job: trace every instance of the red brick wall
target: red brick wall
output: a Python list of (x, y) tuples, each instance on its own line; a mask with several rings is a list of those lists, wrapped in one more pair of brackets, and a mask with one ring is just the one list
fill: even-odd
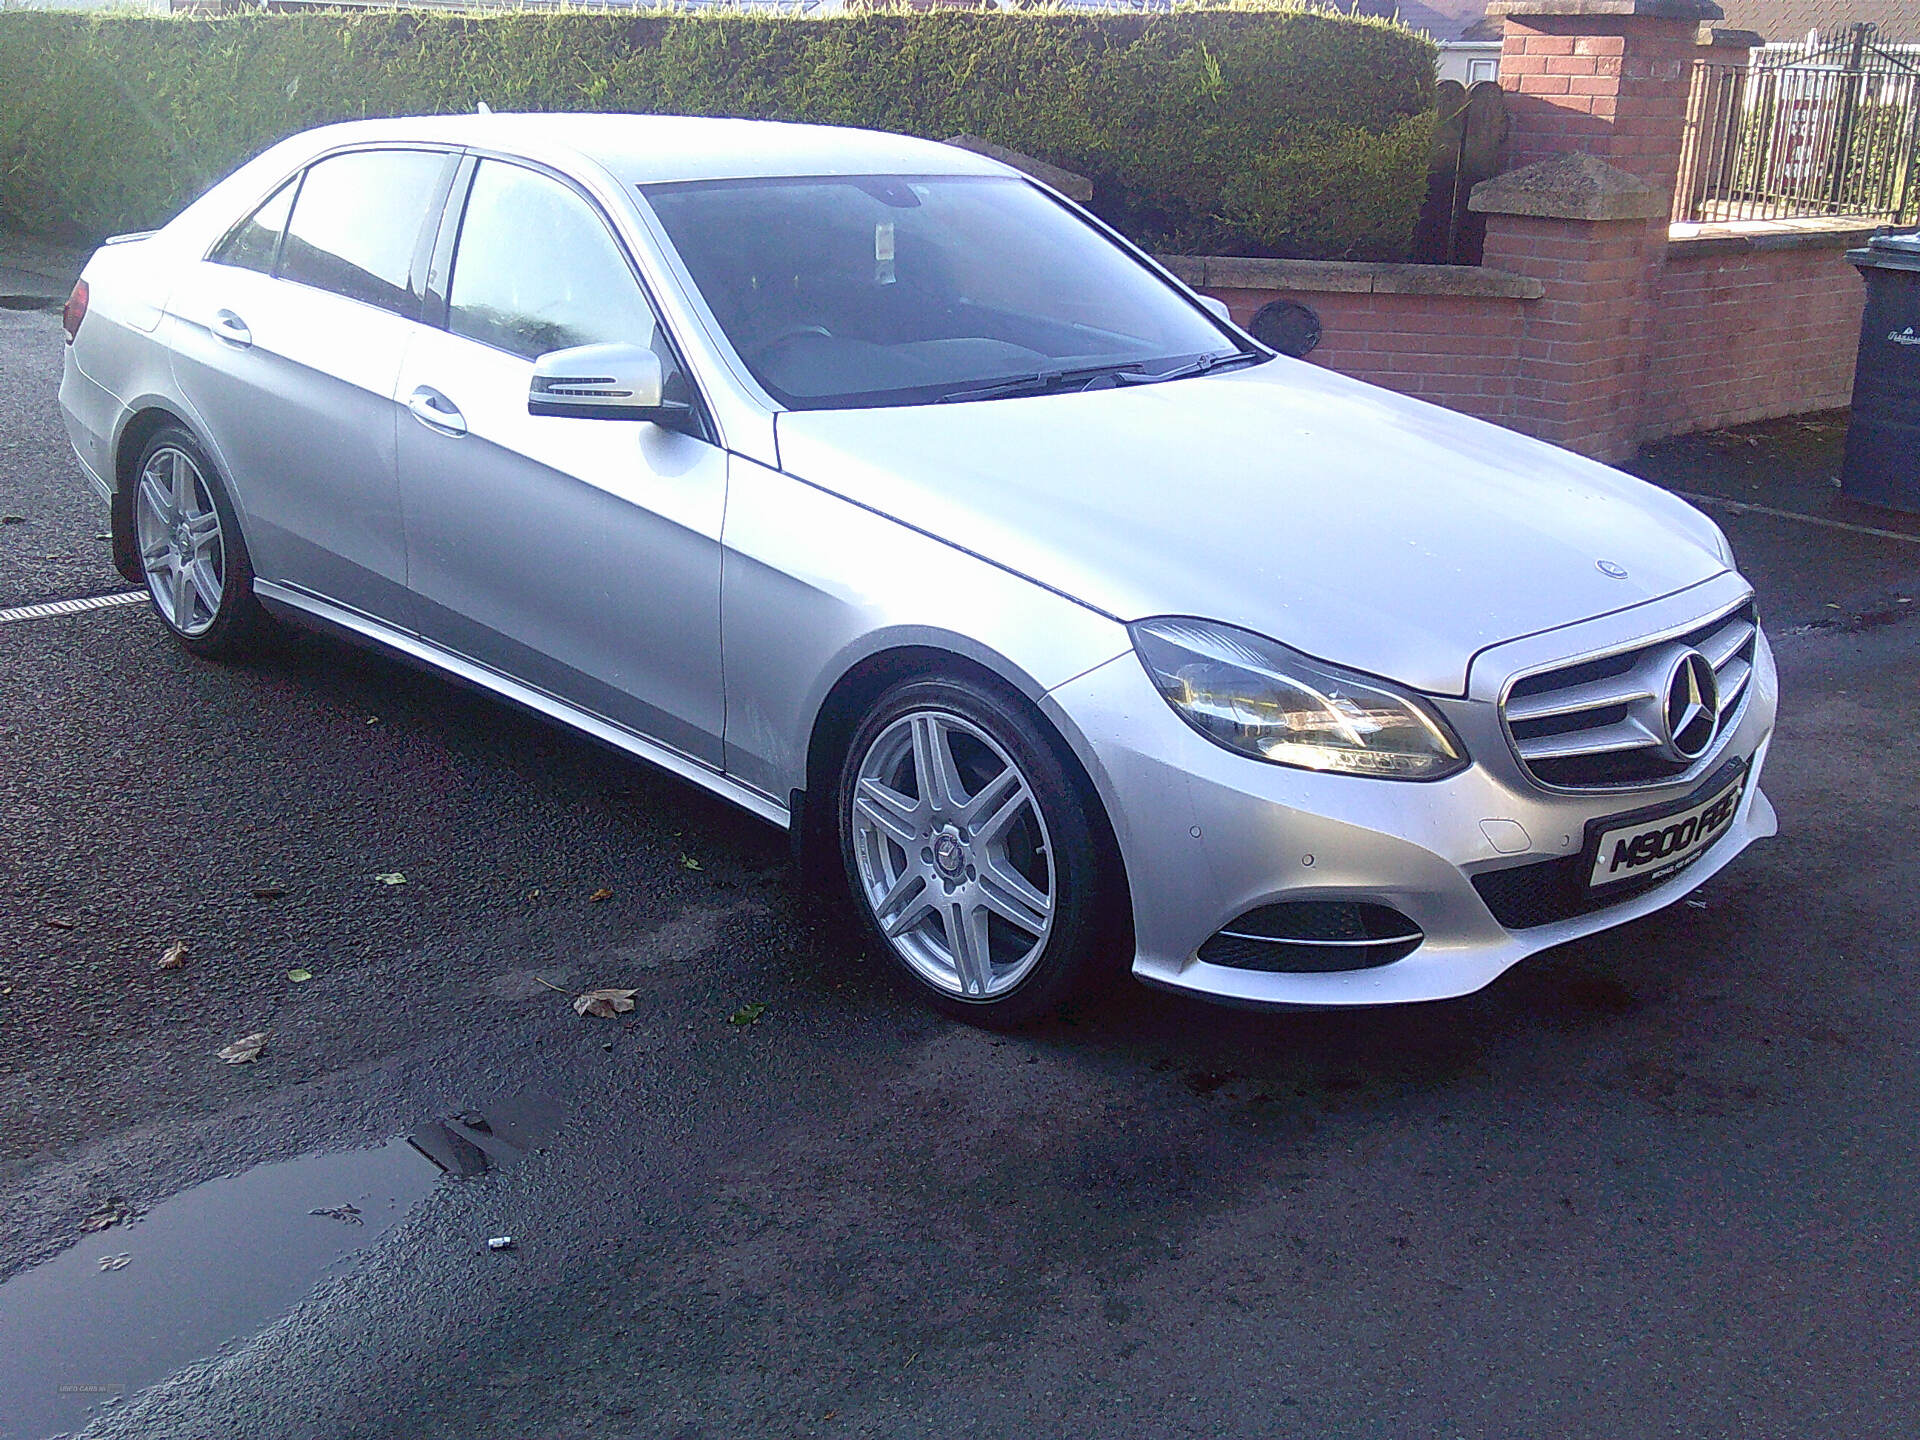
[[(1542, 167), (1529, 180), (1487, 195), (1484, 267), (1502, 276), (1499, 294), (1537, 293), (1538, 299), (1496, 298), (1469, 276), (1435, 274), (1433, 285), (1383, 274), (1342, 289), (1340, 274), (1315, 275), (1309, 265), (1288, 290), (1208, 286), (1245, 324), (1260, 305), (1281, 294), (1308, 303), (1321, 315), (1324, 340), (1311, 359), (1344, 373), (1488, 419), (1605, 461), (1624, 459), (1645, 439), (1847, 404), (1864, 290), (1842, 253), (1849, 236), (1793, 233), (1670, 244), (1666, 199), (1675, 181), (1700, 18), (1679, 2), (1643, 8), (1661, 13), (1620, 14), (1622, 7), (1567, 0), (1563, 14), (1536, 0), (1524, 0), (1505, 13), (1501, 74), (1511, 126), (1505, 159), (1516, 170), (1580, 151), (1600, 161)], [(1202, 261), (1197, 280), (1234, 278), (1231, 261)], [(1294, 277), (1241, 269), (1240, 284), (1288, 284)], [(1480, 293), (1431, 293), (1445, 282)]]
[(1659, 276), (1639, 435), (1646, 439), (1843, 406), (1849, 404), (1865, 288), (1839, 248), (1700, 253), (1683, 244), (1670, 248)]
[[(1575, 226), (1524, 217), (1497, 217), (1489, 233), (1501, 269), (1543, 280), (1547, 295), (1536, 301), (1478, 296), (1208, 287), (1244, 326), (1266, 302), (1278, 298), (1305, 303), (1322, 318), (1323, 339), (1309, 359), (1345, 374), (1603, 458), (1623, 459), (1642, 441), (1761, 419), (1841, 407), (1849, 402), (1864, 290), (1840, 248), (1705, 253), (1686, 244), (1662, 247), (1663, 225), (1625, 222)], [(1649, 270), (1650, 251), (1664, 256)]]
[(1209, 291), (1228, 303), (1236, 322), (1246, 325), (1261, 306), (1277, 297), (1305, 304), (1322, 318), (1323, 342), (1306, 358), (1344, 374), (1492, 421), (1505, 422), (1527, 302), (1504, 298), (1238, 289), (1208, 286)]

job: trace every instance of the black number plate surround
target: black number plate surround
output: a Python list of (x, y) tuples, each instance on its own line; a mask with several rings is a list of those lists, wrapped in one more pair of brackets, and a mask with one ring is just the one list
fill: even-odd
[(1657, 821), (1689, 812), (1738, 783), (1739, 789), (1735, 797), (1735, 810), (1745, 797), (1746, 762), (1736, 759), (1719, 768), (1710, 778), (1680, 802), (1668, 802), (1589, 821), (1585, 828), (1581, 873), (1588, 891), (1596, 895), (1613, 893), (1613, 887), (1631, 885), (1636, 889), (1649, 888), (1691, 866), (1715, 847), (1731, 827), (1726, 825), (1707, 843), (1694, 847), (1667, 866), (1637, 869), (1614, 880), (1595, 884), (1592, 879), (1602, 838), (1612, 831), (1647, 828)]

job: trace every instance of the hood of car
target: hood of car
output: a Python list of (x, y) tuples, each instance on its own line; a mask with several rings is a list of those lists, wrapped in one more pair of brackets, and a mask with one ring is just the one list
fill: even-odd
[(1315, 657), (1437, 694), (1463, 694), (1472, 656), (1486, 646), (1637, 605), (1699, 583), (1724, 570), (1711, 523), (1682, 501), (1617, 471), (1513, 432), (1286, 359), (1215, 376), (1081, 393), (928, 406), (780, 413), (776, 429), (784, 470), (1126, 621), (1157, 615), (1193, 615), (1251, 629)]

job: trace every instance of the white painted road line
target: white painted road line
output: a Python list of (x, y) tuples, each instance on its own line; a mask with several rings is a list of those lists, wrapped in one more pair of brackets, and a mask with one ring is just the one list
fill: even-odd
[(149, 597), (145, 591), (133, 591), (30, 605), (0, 611), (0, 624), (13, 622), (46, 619), (129, 605), (144, 601)]
[(1842, 531), (1920, 545), (1920, 536), (1833, 520), (1769, 506), (1738, 501), (1702, 493), (1676, 490), (1669, 492), (1698, 504), (1721, 507), (1737, 513), (1750, 513), (1790, 520)]

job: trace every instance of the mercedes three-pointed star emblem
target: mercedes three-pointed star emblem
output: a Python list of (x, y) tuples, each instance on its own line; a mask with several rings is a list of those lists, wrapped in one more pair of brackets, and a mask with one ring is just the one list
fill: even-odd
[(1667, 749), (1674, 758), (1691, 762), (1707, 752), (1718, 730), (1719, 700), (1716, 676), (1710, 661), (1700, 651), (1689, 649), (1677, 656), (1668, 675), (1663, 709)]

